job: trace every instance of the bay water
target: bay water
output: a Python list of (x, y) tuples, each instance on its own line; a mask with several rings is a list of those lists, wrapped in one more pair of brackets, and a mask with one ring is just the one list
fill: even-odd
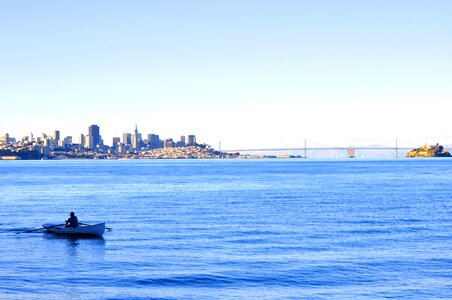
[[(250, 159), (238, 160), (8, 161), (0, 161), (0, 299), (331, 299), (452, 299), (452, 159), (319, 160), (313, 159)], [(40, 227), (44, 223), (63, 223), (72, 210), (83, 223), (105, 222), (111, 229), (101, 238), (67, 237), (40, 232), (16, 233)]]

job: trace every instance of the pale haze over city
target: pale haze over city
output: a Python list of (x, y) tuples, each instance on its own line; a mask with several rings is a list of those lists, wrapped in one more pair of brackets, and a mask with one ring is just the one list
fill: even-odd
[(76, 136), (86, 132), (89, 125), (99, 124), (105, 144), (111, 144), (112, 138), (134, 130), (136, 123), (143, 134), (156, 133), (164, 138), (195, 134), (199, 141), (218, 147), (219, 140), (225, 150), (255, 147), (287, 147), (302, 146), (304, 138), (328, 145), (358, 145), (381, 144), (396, 138), (418, 144), (429, 143), (452, 144), (452, 130), (449, 117), (452, 104), (452, 0), (421, 1), (417, 0), (383, 1), (261, 1), (1, 1), (0, 6), (1, 65), (0, 70), (0, 135), (7, 133), (18, 138), (33, 133), (37, 135), (59, 130), (63, 136)]

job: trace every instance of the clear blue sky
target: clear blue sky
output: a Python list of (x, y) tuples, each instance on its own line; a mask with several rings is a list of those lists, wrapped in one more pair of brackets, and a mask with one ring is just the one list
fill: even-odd
[(142, 134), (157, 133), (163, 138), (196, 134), (199, 142), (205, 142), (216, 147), (221, 139), (223, 148), (299, 145), (304, 138), (331, 145), (368, 144), (398, 138), (417, 143), (452, 143), (450, 112), (452, 104), (452, 0), (309, 1), (199, 1), (28, 1), (2, 0), (0, 7), (0, 134), (9, 133), (19, 138), (32, 132), (36, 135), (58, 129), (63, 136), (85, 134), (90, 124), (99, 124), (105, 143), (111, 144), (111, 137), (133, 131), (136, 122)]

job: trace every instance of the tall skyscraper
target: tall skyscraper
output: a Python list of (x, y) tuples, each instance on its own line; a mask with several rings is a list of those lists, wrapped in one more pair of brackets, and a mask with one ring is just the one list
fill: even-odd
[(85, 137), (85, 148), (90, 149), (94, 149), (95, 147), (94, 142), (94, 138), (90, 135), (86, 136)]
[(159, 148), (160, 144), (160, 140), (159, 135), (153, 134), (148, 134), (148, 144), (151, 149), (155, 149)]
[(135, 149), (139, 148), (139, 138), (140, 140), (139, 134), (137, 128), (137, 124), (136, 124), (134, 133), (133, 138), (132, 144), (132, 148)]
[(124, 133), (123, 136), (123, 144), (127, 146), (130, 146), (132, 143), (132, 135), (129, 133)]
[(60, 139), (60, 131), (56, 130), (54, 132), (53, 138), (57, 143)]
[(79, 139), (79, 145), (83, 147), (85, 146), (85, 136), (84, 134), (80, 134)]
[(176, 144), (177, 147), (182, 147), (186, 146), (186, 143), (185, 136), (181, 136), (180, 141), (179, 140)]
[(92, 137), (93, 148), (100, 144), (100, 130), (99, 126), (95, 125), (91, 125), (89, 128), (89, 136)]
[(188, 140), (187, 144), (190, 146), (196, 145), (196, 139), (195, 135), (188, 135)]

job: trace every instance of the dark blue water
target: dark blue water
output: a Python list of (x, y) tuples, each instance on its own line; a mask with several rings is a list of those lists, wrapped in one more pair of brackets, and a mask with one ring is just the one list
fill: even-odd
[[(332, 161), (295, 159), (291, 160), (179, 160), (129, 161), (36, 161), (0, 162), (0, 298), (13, 299), (150, 299), (317, 299), (452, 298), (452, 160), (442, 159), (354, 160)], [(17, 231), (38, 228), (44, 223), (65, 221), (70, 211), (75, 211), (81, 222), (90, 223), (105, 221), (112, 229), (99, 239), (70, 238), (37, 232), (16, 234)]]

